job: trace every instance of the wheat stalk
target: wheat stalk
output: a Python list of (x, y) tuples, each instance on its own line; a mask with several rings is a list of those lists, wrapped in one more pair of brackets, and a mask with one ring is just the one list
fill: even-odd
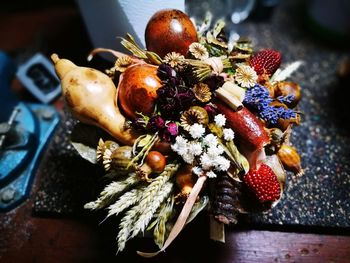
[(133, 227), (134, 223), (138, 220), (137, 216), (140, 216), (147, 207), (152, 205), (153, 199), (155, 196), (169, 179), (177, 170), (179, 168), (179, 164), (170, 164), (165, 167), (165, 169), (158, 177), (154, 179), (154, 181), (145, 188), (140, 199), (141, 201), (140, 203), (134, 206), (126, 212), (125, 216), (121, 220), (119, 227), (119, 231), (117, 239), (118, 243), (118, 251), (122, 251), (125, 247), (125, 243), (126, 243), (132, 231), (134, 234)]
[(140, 187), (142, 188), (137, 188), (133, 189), (130, 191), (125, 193), (121, 196), (119, 198), (116, 202), (108, 207), (109, 212), (108, 213), (107, 218), (111, 216), (112, 215), (117, 215), (123, 211), (127, 208), (139, 202), (142, 195), (142, 193), (144, 189), (144, 187)]
[(102, 192), (101, 191), (100, 195), (97, 200), (88, 203), (84, 205), (84, 208), (87, 209), (94, 210), (103, 208), (110, 204), (124, 191), (134, 185), (140, 181), (139, 177), (135, 174), (134, 173), (130, 175), (125, 179), (126, 180), (113, 182), (106, 186)]
[(156, 194), (151, 197), (151, 200), (146, 200), (149, 198), (142, 199), (140, 203), (139, 204), (139, 208), (143, 210), (140, 211), (140, 215), (134, 225), (133, 230), (131, 237), (131, 238), (135, 236), (140, 232), (143, 232), (146, 226), (148, 225), (154, 214), (160, 205), (168, 196), (171, 192), (173, 188), (173, 183), (171, 182), (166, 182), (166, 183), (162, 185), (162, 187)]
[(125, 245), (130, 235), (135, 218), (137, 216), (138, 212), (136, 209), (132, 208), (133, 209), (128, 210), (125, 215), (121, 220), (119, 227), (119, 229), (120, 229), (117, 237), (118, 247), (118, 252), (121, 251), (123, 251), (125, 247)]

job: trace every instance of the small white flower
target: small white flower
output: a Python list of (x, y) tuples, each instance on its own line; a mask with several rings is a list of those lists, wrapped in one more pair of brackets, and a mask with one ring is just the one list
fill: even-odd
[(187, 143), (188, 143), (187, 139), (185, 139), (185, 138), (181, 136), (177, 136), (175, 140), (177, 144), (181, 147), (187, 147)]
[(194, 156), (192, 154), (188, 153), (187, 153), (183, 155), (182, 156), (183, 159), (186, 163), (191, 164), (192, 164), (194, 160)]
[(188, 149), (189, 153), (195, 156), (199, 156), (202, 152), (203, 150), (201, 144), (201, 143), (193, 141), (190, 144), (189, 142)]
[(177, 136), (173, 145), (171, 145), (172, 150), (179, 154), (181, 156), (182, 156), (187, 153), (188, 149), (188, 141), (184, 138), (181, 136)]
[(200, 160), (201, 165), (204, 170), (209, 170), (213, 165), (212, 161), (214, 160), (206, 153), (205, 153), (201, 155)]
[(203, 169), (197, 166), (194, 166), (192, 169), (192, 171), (194, 174), (199, 176), (202, 175), (203, 171)]
[(225, 125), (226, 121), (226, 119), (224, 115), (223, 114), (219, 114), (215, 116), (214, 119), (214, 120), (217, 126), (218, 125), (219, 127), (223, 127)]
[(207, 177), (210, 178), (216, 178), (217, 176), (213, 171), (209, 171), (207, 172), (206, 173)]
[(190, 127), (189, 132), (192, 137), (192, 138), (196, 139), (201, 137), (204, 135), (205, 131), (205, 128), (200, 124), (196, 123), (191, 126)]
[(212, 146), (207, 149), (208, 154), (211, 158), (215, 159), (217, 156), (221, 155), (224, 151), (223, 147), (219, 145), (217, 146)]
[(217, 145), (217, 137), (214, 135), (210, 133), (211, 134), (206, 135), (203, 140), (204, 145), (209, 147), (213, 147), (211, 146), (216, 147)]
[(230, 141), (234, 139), (234, 134), (233, 130), (229, 128), (224, 128), (226, 129), (223, 129), (224, 138), (226, 141)]
[(222, 156), (218, 156), (215, 160), (215, 169), (218, 171), (227, 171), (229, 169), (230, 165), (230, 161), (224, 157)]

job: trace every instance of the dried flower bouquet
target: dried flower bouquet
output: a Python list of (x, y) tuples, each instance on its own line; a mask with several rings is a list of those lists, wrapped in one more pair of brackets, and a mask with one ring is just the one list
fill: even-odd
[(153, 253), (137, 252), (142, 256), (151, 257), (168, 247), (185, 226), (203, 210), (207, 210), (211, 218), (211, 225), (217, 225), (212, 239), (224, 241), (222, 233), (224, 224), (233, 224), (237, 222), (237, 214), (272, 208), (281, 198), (286, 178), (284, 167), (298, 175), (303, 174), (298, 153), (289, 140), (292, 126), (300, 123), (300, 113), (295, 109), (301, 97), (300, 85), (285, 80), (300, 66), (301, 62), (294, 62), (281, 71), (281, 53), (272, 49), (265, 49), (254, 53), (251, 42), (245, 38), (228, 44), (224, 31), (224, 22), (218, 21), (211, 30), (209, 18), (196, 28), (186, 14), (176, 10), (163, 10), (156, 13), (149, 21), (145, 34), (147, 50), (140, 48), (130, 34), (120, 40), (122, 45), (133, 54), (129, 55), (112, 50), (99, 48), (92, 51), (89, 60), (98, 52), (109, 52), (116, 57), (115, 65), (104, 73), (94, 69), (79, 67), (68, 60), (59, 58), (55, 53), (52, 57), (68, 107), (81, 122), (108, 132), (111, 138), (96, 137), (91, 144), (79, 142), (81, 131), (75, 131), (72, 140), (73, 145), (85, 159), (103, 166), (107, 173), (105, 177), (110, 180), (96, 200), (86, 204), (84, 208), (92, 210), (107, 208), (107, 219), (120, 215), (119, 231), (117, 237), (118, 251), (122, 251), (129, 239), (147, 231), (152, 232), (160, 251)]

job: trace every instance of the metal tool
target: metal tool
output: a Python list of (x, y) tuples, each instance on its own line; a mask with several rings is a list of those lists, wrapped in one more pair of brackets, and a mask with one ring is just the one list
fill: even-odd
[(10, 83), (15, 72), (15, 68), (10, 58), (0, 51), (0, 103), (1, 107), (0, 116), (0, 211), (9, 211), (25, 200), (30, 192), (32, 183), (39, 163), (41, 154), (59, 121), (59, 116), (54, 107), (42, 104), (35, 104), (20, 102), (12, 95), (10, 88)]

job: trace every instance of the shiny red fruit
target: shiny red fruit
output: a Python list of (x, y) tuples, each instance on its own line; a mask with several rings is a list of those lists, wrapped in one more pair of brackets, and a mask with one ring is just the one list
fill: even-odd
[(184, 13), (179, 10), (171, 9), (165, 9), (157, 12), (152, 16), (147, 25), (145, 33), (145, 38), (147, 50), (152, 51), (163, 57), (170, 52), (176, 52), (185, 55), (187, 54), (189, 45), (194, 42), (198, 42), (197, 34), (196, 30), (192, 22), (188, 16)]
[(216, 102), (215, 104), (220, 112), (224, 114), (226, 118), (228, 126), (234, 131), (238, 138), (243, 141), (247, 149), (253, 152), (258, 149), (262, 149), (270, 140), (268, 134), (265, 129), (263, 123), (253, 114), (246, 108), (236, 111), (233, 110), (225, 104), (220, 102)]
[(118, 88), (118, 101), (121, 108), (124, 114), (130, 119), (135, 119), (137, 116), (137, 111), (145, 115), (150, 115), (153, 113), (157, 96), (156, 90), (162, 86), (161, 82), (157, 75), (157, 67), (147, 64), (137, 64), (126, 69), (126, 71), (122, 74)]

